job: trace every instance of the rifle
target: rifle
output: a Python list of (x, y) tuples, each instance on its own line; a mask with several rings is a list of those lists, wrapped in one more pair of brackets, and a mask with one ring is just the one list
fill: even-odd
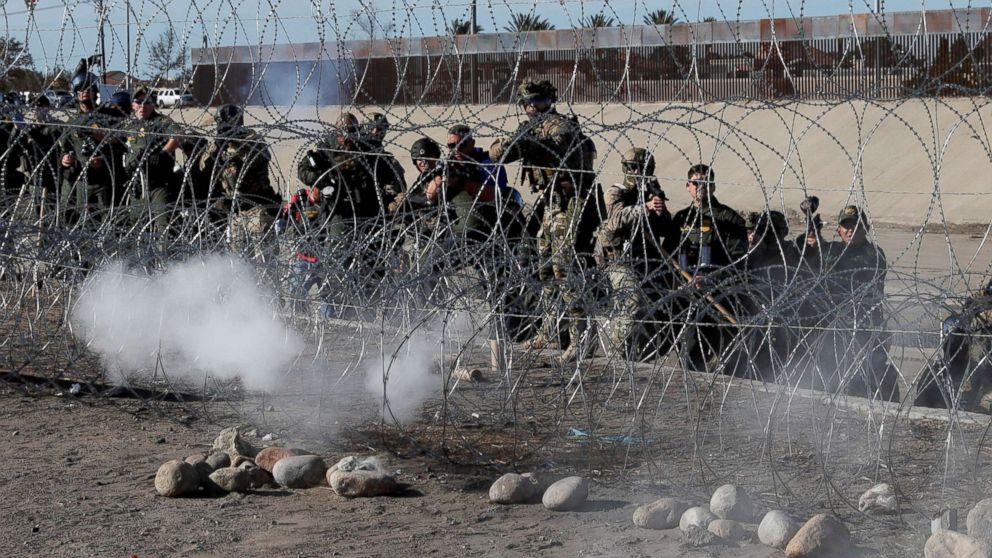
[[(687, 284), (691, 284), (694, 280), (694, 276), (682, 267), (675, 258), (670, 255), (663, 247), (657, 246), (663, 259), (667, 260), (672, 266), (683, 278)], [(715, 309), (732, 325), (738, 325), (738, 322), (732, 313), (722, 304), (718, 302), (712, 295), (707, 293), (703, 296), (710, 305)]]

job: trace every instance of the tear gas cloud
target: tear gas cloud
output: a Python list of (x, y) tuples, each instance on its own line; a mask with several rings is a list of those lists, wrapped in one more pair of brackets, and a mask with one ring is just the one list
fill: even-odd
[(386, 360), (380, 360), (366, 369), (365, 386), (369, 393), (381, 399), (384, 395), (389, 407), (383, 409), (383, 414), (388, 419), (394, 418), (401, 423), (407, 423), (416, 419), (422, 406), (426, 401), (441, 396), (443, 377), (432, 373), (441, 348), (440, 337), (426, 334), (414, 334), (392, 358), (392, 353), (386, 353)]
[(212, 255), (173, 265), (163, 273), (151, 275), (141, 271), (128, 269), (120, 262), (111, 263), (93, 273), (84, 284), (71, 316), (75, 334), (99, 355), (113, 380), (119, 382), (135, 371), (152, 370), (159, 356), (169, 376), (202, 380), (205, 374), (220, 379), (240, 377), (248, 389), (270, 390), (304, 348), (303, 339), (279, 320), (268, 298), (258, 286), (252, 269), (242, 261), (225, 256)]

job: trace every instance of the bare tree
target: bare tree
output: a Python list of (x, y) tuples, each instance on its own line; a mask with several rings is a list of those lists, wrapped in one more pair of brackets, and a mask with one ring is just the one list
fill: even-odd
[(148, 56), (148, 62), (154, 73), (151, 77), (168, 81), (170, 74), (174, 71), (182, 71), (185, 65), (186, 56), (173, 30), (169, 29), (161, 34), (149, 47)]
[(395, 25), (392, 21), (384, 22), (379, 19), (378, 14), (380, 10), (375, 3), (363, 4), (361, 8), (354, 8), (348, 13), (369, 40), (375, 40), (379, 35), (388, 36), (395, 31)]

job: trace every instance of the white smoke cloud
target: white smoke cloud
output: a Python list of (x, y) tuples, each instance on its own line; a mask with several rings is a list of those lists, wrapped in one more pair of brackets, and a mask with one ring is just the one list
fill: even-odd
[(74, 333), (99, 354), (114, 381), (121, 381), (130, 373), (141, 370), (151, 370), (159, 355), (169, 375), (203, 380), (204, 373), (220, 379), (240, 377), (248, 389), (270, 390), (304, 348), (303, 339), (279, 320), (268, 299), (258, 287), (252, 269), (240, 260), (224, 256), (212, 255), (177, 264), (163, 273), (154, 275), (128, 269), (121, 263), (112, 263), (93, 273), (84, 284), (71, 316)]
[(380, 360), (366, 369), (366, 389), (373, 395), (381, 399), (384, 395), (389, 409), (383, 409), (384, 416), (395, 419), (401, 423), (407, 423), (417, 419), (421, 408), (426, 401), (439, 397), (442, 391), (442, 377), (431, 372), (436, 369), (441, 347), (440, 338), (432, 339), (433, 335), (415, 334), (401, 348), (394, 358), (387, 352), (385, 360)]

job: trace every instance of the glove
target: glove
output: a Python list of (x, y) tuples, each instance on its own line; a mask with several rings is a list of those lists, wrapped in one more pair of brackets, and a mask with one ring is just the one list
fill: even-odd
[(395, 213), (402, 207), (406, 200), (407, 196), (405, 192), (399, 192), (394, 198), (392, 202), (388, 204), (387, 208), (390, 213)]

